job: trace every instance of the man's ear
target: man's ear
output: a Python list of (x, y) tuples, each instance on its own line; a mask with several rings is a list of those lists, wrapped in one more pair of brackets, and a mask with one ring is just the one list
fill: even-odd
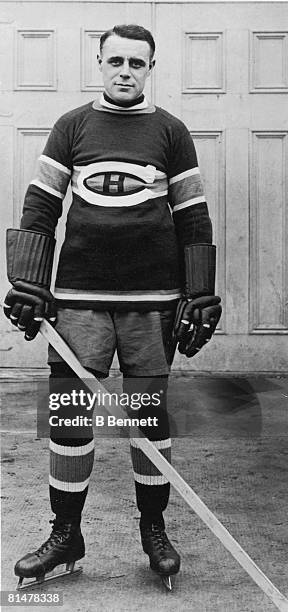
[(155, 65), (155, 60), (151, 60), (149, 63), (149, 71), (147, 75), (147, 77), (150, 77), (152, 71)]
[(102, 69), (102, 59), (100, 55), (98, 53), (97, 58), (97, 60), (100, 72)]

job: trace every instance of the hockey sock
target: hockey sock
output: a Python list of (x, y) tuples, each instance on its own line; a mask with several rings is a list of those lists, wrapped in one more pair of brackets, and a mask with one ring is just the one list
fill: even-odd
[[(49, 487), (51, 507), (56, 516), (68, 520), (80, 521), (81, 516), (88, 490), (89, 480), (94, 460), (94, 450), (93, 427), (72, 428), (79, 437), (67, 438), (67, 430), (63, 429), (63, 437), (61, 437), (61, 428), (55, 436), (55, 428), (51, 428), (50, 449), (50, 466)], [(51, 363), (50, 393), (60, 393), (68, 380), (73, 378), (73, 389), (83, 388), (83, 383), (75, 377), (74, 373), (65, 363)]]
[[(164, 525), (162, 513), (166, 508), (168, 504), (170, 489), (170, 485), (166, 478), (159, 471), (141, 449), (135, 443), (132, 438), (130, 441), (130, 449), (135, 483), (137, 506), (141, 514), (141, 522), (147, 524), (154, 522), (160, 522)], [(148, 419), (149, 416), (156, 419), (157, 424), (149, 425), (140, 428), (146, 437), (153, 442), (156, 447), (165, 458), (170, 462), (171, 460), (171, 440), (169, 436), (169, 423), (167, 411), (167, 395), (168, 377), (163, 376), (149, 378), (125, 379), (124, 384), (125, 391), (130, 393), (134, 392), (146, 394), (157, 399), (157, 405), (142, 406), (139, 410), (133, 412), (132, 416), (142, 418)]]

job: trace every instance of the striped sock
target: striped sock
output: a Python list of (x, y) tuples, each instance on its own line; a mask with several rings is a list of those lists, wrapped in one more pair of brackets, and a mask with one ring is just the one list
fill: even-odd
[[(131, 437), (130, 442), (130, 450), (135, 484), (137, 505), (142, 517), (146, 517), (145, 521), (159, 520), (167, 506), (169, 498), (170, 485), (165, 476), (163, 476), (146, 455), (137, 445), (135, 441)], [(146, 437), (151, 440), (162, 455), (171, 463), (171, 441), (169, 433), (169, 422), (166, 404), (167, 400), (167, 394), (168, 378), (163, 376), (161, 377), (153, 377), (134, 380), (129, 379), (125, 381), (125, 386), (129, 391), (149, 393), (151, 398), (153, 394), (157, 393), (161, 399), (160, 405), (155, 408), (151, 406), (143, 407), (134, 416), (139, 416), (139, 418), (147, 418), (148, 416), (157, 417), (157, 426), (152, 426), (140, 427)]]
[[(54, 513), (63, 517), (80, 517), (85, 501), (88, 489), (90, 475), (93, 467), (94, 457), (94, 439), (90, 440), (80, 439), (81, 445), (75, 446), (75, 439), (71, 440), (50, 440), (50, 468), (49, 483), (51, 506)], [(74, 443), (74, 446), (70, 445)]]
[[(66, 519), (80, 520), (88, 490), (89, 481), (94, 461), (94, 443), (92, 426), (82, 427), (72, 427), (74, 438), (69, 438), (69, 428), (61, 427), (51, 427), (50, 450), (50, 464), (49, 487), (51, 508), (56, 515)], [(60, 363), (51, 364), (50, 393), (60, 393), (74, 389), (78, 390), (83, 389), (83, 383), (75, 377), (74, 373), (66, 364)], [(57, 415), (62, 416), (60, 409)], [(68, 417), (69, 413), (63, 415)]]
[[(150, 460), (143, 451), (139, 448), (132, 438), (130, 441), (130, 449), (135, 482), (149, 486), (162, 485), (167, 484), (168, 480), (160, 473), (158, 469)], [(163, 456), (171, 463), (171, 438), (162, 440), (153, 440), (153, 443)]]

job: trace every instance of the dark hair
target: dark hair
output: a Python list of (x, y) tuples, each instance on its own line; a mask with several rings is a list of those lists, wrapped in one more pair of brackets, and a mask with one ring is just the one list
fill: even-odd
[(151, 51), (150, 55), (150, 59), (152, 59), (155, 51), (155, 42), (151, 32), (143, 27), (136, 24), (124, 24), (122, 25), (115, 25), (112, 29), (108, 30), (101, 35), (100, 40), (100, 53), (102, 52), (103, 46), (106, 40), (111, 36), (116, 35), (121, 37), (126, 38), (137, 40), (141, 40), (145, 41), (149, 44)]

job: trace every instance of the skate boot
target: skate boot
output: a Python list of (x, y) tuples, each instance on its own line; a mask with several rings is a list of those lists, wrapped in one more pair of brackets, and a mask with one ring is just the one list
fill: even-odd
[[(70, 522), (56, 518), (50, 521), (53, 525), (52, 531), (50, 537), (35, 551), (26, 555), (17, 562), (14, 569), (15, 575), (19, 577), (17, 589), (23, 589), (35, 584), (39, 584), (68, 574), (73, 574), (81, 572), (82, 568), (74, 570), (74, 566), (76, 561), (84, 557), (85, 553), (85, 546), (83, 537), (81, 533), (79, 522)], [(52, 576), (46, 577), (46, 573), (51, 572), (57, 565), (66, 564), (66, 570)], [(22, 586), (23, 578), (36, 578), (23, 585)]]
[(164, 522), (158, 522), (142, 525), (140, 521), (140, 530), (143, 549), (145, 553), (149, 556), (151, 569), (160, 575), (163, 583), (168, 590), (172, 590), (171, 575), (178, 573), (180, 566), (180, 557), (179, 555), (170, 542), (165, 532)]

